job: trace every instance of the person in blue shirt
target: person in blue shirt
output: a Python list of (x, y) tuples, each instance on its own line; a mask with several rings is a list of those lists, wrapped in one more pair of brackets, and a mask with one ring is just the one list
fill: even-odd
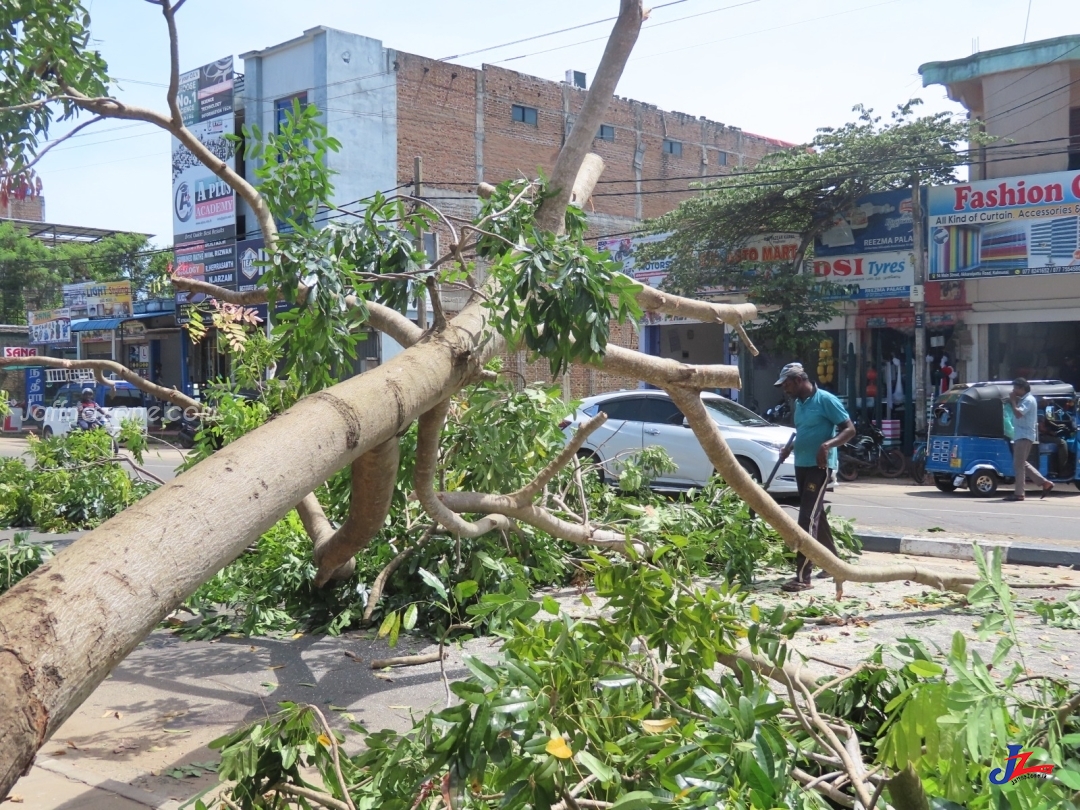
[[(825, 495), (832, 473), (837, 467), (837, 448), (855, 436), (856, 431), (845, 409), (837, 397), (810, 381), (801, 363), (788, 363), (782, 370), (775, 386), (782, 388), (784, 394), (795, 399), (794, 416), (796, 435), (794, 446), (796, 481), (800, 500), (799, 525), (826, 548), (836, 555), (836, 549), (824, 510)], [(812, 563), (799, 551), (796, 556), (796, 577), (781, 586), (784, 591), (795, 592), (811, 588)], [(788, 451), (781, 452), (781, 462), (787, 458)], [(825, 571), (818, 576), (828, 576)]]
[(1007, 501), (1024, 501), (1026, 477), (1032, 478), (1041, 489), (1043, 497), (1054, 488), (1053, 484), (1042, 476), (1036, 468), (1027, 462), (1028, 457), (1033, 444), (1038, 442), (1038, 407), (1035, 397), (1030, 393), (1031, 387), (1025, 378), (1015, 378), (1012, 383), (1012, 389), (1007, 403), (1014, 413), (1014, 429), (1013, 452), (1015, 482), (1013, 494), (1003, 499)]

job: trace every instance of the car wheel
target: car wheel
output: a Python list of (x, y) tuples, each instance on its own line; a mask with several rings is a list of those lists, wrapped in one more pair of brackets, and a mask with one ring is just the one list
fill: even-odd
[(904, 474), (906, 465), (906, 460), (902, 452), (894, 447), (883, 451), (879, 457), (879, 467), (883, 476), (887, 478), (898, 478)]
[(996, 493), (998, 486), (998, 477), (994, 472), (987, 470), (979, 470), (968, 477), (968, 486), (970, 491), (978, 497), (990, 497)]
[(948, 493), (954, 492), (957, 488), (951, 476), (945, 475), (934, 475), (934, 483), (937, 489), (943, 492)]
[(738, 463), (759, 486), (762, 482), (762, 477), (757, 465), (753, 460), (742, 456), (737, 456), (736, 460)]

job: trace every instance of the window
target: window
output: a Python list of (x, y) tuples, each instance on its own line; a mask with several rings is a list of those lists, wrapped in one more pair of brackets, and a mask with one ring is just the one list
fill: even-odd
[(616, 399), (600, 404), (598, 410), (607, 414), (610, 420), (643, 421), (644, 410), (646, 402), (644, 398), (633, 397)]
[(307, 92), (303, 92), (275, 101), (275, 110), (276, 130), (279, 134), (286, 121), (286, 111), (293, 111), (293, 105), (294, 101), (298, 103), (301, 108), (307, 106)]
[(645, 400), (642, 408), (641, 421), (651, 423), (681, 426), (684, 418), (683, 414), (671, 400), (666, 398), (650, 397)]
[(664, 139), (663, 144), (663, 152), (678, 157), (682, 157), (682, 143), (674, 140)]
[(425, 232), (423, 235), (423, 250), (429, 263), (435, 263), (439, 257), (439, 245), (438, 234)]
[(728, 163), (728, 154), (724, 151), (719, 151), (717, 158), (717, 166), (726, 166)]
[(715, 421), (722, 426), (742, 426), (746, 427), (765, 426), (771, 426), (771, 424), (743, 406), (726, 399), (703, 399), (703, 403), (709, 410)]
[(537, 109), (520, 105), (512, 105), (512, 115), (514, 121), (534, 126), (537, 126)]
[(599, 129), (596, 138), (602, 140), (614, 142), (615, 138), (615, 129), (613, 125), (602, 124)]

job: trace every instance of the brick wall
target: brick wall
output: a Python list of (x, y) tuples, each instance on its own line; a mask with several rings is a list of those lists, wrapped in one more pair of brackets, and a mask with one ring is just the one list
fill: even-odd
[[(478, 208), (473, 190), (480, 179), (492, 183), (523, 176), (534, 177), (539, 169), (550, 175), (560, 147), (587, 95), (584, 90), (488, 64), (478, 70), (397, 51), (393, 58), (398, 80), (398, 183), (414, 181), (414, 156), (422, 156), (424, 195), (438, 200), (439, 207), (448, 214), (469, 219)], [(630, 231), (642, 220), (668, 212), (690, 196), (689, 184), (697, 179), (725, 174), (737, 166), (753, 166), (762, 156), (785, 146), (780, 141), (746, 133), (738, 128), (624, 98), (614, 98), (604, 122), (614, 128), (614, 141), (594, 139), (593, 150), (605, 160), (605, 171), (587, 208), (590, 213), (589, 240), (605, 235)], [(575, 365), (568, 376), (573, 397), (636, 386), (636, 382)], [(547, 360), (527, 365), (523, 353), (504, 357), (504, 366), (518, 382), (552, 381)], [(614, 325), (610, 343), (636, 350), (639, 342), (635, 325)], [(514, 121), (513, 105), (536, 109), (536, 124)], [(465, 293), (448, 291), (444, 298), (448, 310), (454, 311), (464, 303)], [(452, 241), (448, 228), (437, 227), (440, 251), (445, 252)], [(681, 155), (664, 150), (665, 139), (681, 145)]]
[(8, 218), (29, 221), (44, 222), (44, 197), (36, 196), (21, 200), (11, 197), (7, 204), (0, 203), (0, 218)]

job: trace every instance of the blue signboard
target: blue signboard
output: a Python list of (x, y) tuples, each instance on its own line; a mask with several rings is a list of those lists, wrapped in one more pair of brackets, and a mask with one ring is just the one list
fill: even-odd
[(45, 389), (45, 376), (43, 367), (27, 367), (25, 371), (25, 386), (27, 401), (27, 415), (33, 418), (37, 409), (43, 406)]

